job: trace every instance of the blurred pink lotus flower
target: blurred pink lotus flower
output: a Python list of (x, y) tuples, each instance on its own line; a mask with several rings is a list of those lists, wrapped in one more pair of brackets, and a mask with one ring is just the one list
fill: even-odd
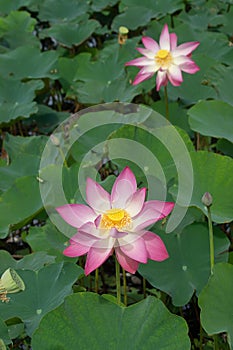
[(146, 230), (146, 227), (167, 216), (174, 207), (174, 203), (155, 200), (145, 202), (146, 188), (137, 190), (137, 185), (135, 177), (129, 167), (126, 167), (117, 178), (112, 188), (111, 195), (107, 192), (97, 183), (89, 178), (87, 179), (86, 192), (86, 200), (89, 206), (81, 204), (69, 204), (56, 208), (61, 217), (69, 224), (78, 229), (78, 233), (73, 236), (70, 240), (70, 244), (64, 251), (64, 255), (71, 257), (81, 256), (87, 253), (87, 257), (85, 267), (85, 274), (87, 275), (104, 263), (109, 256), (115, 251), (116, 257), (121, 266), (127, 271), (134, 274), (138, 268), (139, 263), (146, 263), (148, 259), (162, 261), (168, 258), (168, 253), (164, 244), (160, 237), (153, 233)]
[(159, 44), (156, 41), (149, 37), (143, 37), (142, 40), (145, 48), (136, 48), (144, 57), (137, 58), (126, 63), (126, 66), (136, 66), (140, 68), (140, 70), (135, 79), (132, 85), (136, 85), (152, 77), (157, 71), (156, 84), (156, 89), (159, 90), (161, 86), (166, 86), (169, 80), (173, 86), (180, 86), (183, 80), (182, 75), (182, 71), (190, 74), (194, 74), (200, 69), (191, 58), (191, 54), (198, 46), (200, 42), (188, 42), (177, 46), (177, 35), (174, 33), (169, 34), (168, 26), (165, 24), (160, 35)]

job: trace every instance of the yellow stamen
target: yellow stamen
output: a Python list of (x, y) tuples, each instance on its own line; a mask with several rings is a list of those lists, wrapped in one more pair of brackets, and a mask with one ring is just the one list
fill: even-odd
[(172, 57), (171, 53), (167, 50), (159, 50), (156, 55), (155, 58), (156, 63), (161, 67), (164, 68), (169, 67), (169, 66), (172, 61)]
[(131, 223), (131, 218), (129, 214), (124, 210), (119, 208), (115, 208), (107, 211), (103, 214), (101, 219), (100, 226), (101, 229), (109, 229), (113, 228), (120, 229), (129, 227), (129, 226)]

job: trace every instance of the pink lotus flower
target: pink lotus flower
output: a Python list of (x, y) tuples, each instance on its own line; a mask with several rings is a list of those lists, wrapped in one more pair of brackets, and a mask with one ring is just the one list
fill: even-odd
[(141, 68), (132, 85), (136, 85), (152, 77), (157, 71), (156, 84), (156, 89), (159, 90), (161, 86), (166, 86), (169, 80), (173, 86), (178, 86), (183, 82), (182, 71), (191, 74), (198, 72), (199, 68), (190, 57), (192, 51), (198, 47), (199, 42), (188, 42), (177, 46), (177, 35), (174, 33), (169, 34), (168, 26), (165, 24), (160, 35), (159, 44), (156, 41), (149, 37), (143, 37), (142, 40), (145, 48), (136, 48), (144, 57), (137, 58), (126, 63), (126, 66), (137, 66)]
[(174, 203), (155, 200), (145, 202), (146, 188), (137, 190), (137, 185), (135, 177), (130, 169), (126, 167), (117, 178), (112, 188), (111, 195), (107, 192), (97, 183), (89, 178), (87, 179), (86, 194), (86, 199), (89, 206), (81, 204), (69, 204), (56, 208), (61, 217), (69, 224), (78, 229), (78, 233), (73, 236), (70, 240), (70, 244), (64, 251), (65, 255), (71, 257), (81, 256), (87, 253), (85, 269), (85, 274), (87, 275), (97, 268), (115, 251), (117, 259), (121, 266), (127, 271), (134, 274), (138, 268), (139, 263), (146, 263), (148, 259), (162, 261), (168, 258), (168, 254), (165, 246), (160, 237), (145, 228), (163, 218), (169, 214), (174, 207)]

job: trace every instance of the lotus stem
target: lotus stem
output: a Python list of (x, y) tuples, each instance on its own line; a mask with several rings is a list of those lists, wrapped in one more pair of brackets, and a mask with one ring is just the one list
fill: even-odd
[(123, 275), (123, 283), (124, 299), (124, 303), (126, 307), (127, 305), (127, 281), (126, 276), (126, 272), (122, 267)]
[(213, 228), (211, 214), (210, 206), (208, 206), (207, 209), (208, 214), (208, 218), (209, 236), (210, 254), (210, 263), (211, 275), (213, 274), (214, 260), (214, 245)]
[(115, 262), (116, 278), (116, 282), (117, 298), (117, 302), (119, 306), (121, 303), (121, 291), (120, 274), (120, 266), (118, 261), (116, 257), (115, 258)]
[(164, 88), (165, 104), (165, 109), (166, 107), (165, 111), (166, 119), (169, 120), (169, 111), (168, 98), (167, 85), (165, 85)]
[(95, 271), (95, 291), (98, 295), (99, 285), (99, 271), (98, 267)]

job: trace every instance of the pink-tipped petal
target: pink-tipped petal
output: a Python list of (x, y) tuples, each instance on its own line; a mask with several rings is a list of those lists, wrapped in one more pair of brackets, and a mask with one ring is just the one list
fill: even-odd
[(136, 270), (137, 271), (139, 263), (136, 261), (130, 258), (121, 251), (120, 247), (116, 247), (118, 248), (115, 248), (116, 256), (119, 263), (125, 271), (126, 271), (132, 274), (135, 274)]
[(141, 67), (140, 74), (144, 75), (145, 74), (153, 74), (157, 72), (160, 67), (161, 66), (157, 65), (154, 61), (152, 65), (146, 66), (142, 68)]
[(174, 33), (170, 33), (170, 50), (173, 51), (177, 46), (177, 35)]
[(135, 232), (141, 231), (143, 229), (162, 219), (168, 215), (174, 207), (174, 203), (168, 202), (164, 202), (155, 200), (153, 201), (149, 201), (145, 203), (143, 208), (141, 212), (134, 218), (133, 223), (133, 227), (132, 231)]
[(157, 53), (157, 52), (160, 48), (157, 42), (151, 38), (149, 37), (143, 37), (142, 39), (143, 45), (144, 43), (145, 48), (155, 53)]
[(159, 236), (149, 231), (148, 231), (143, 235), (143, 239), (144, 239), (149, 259), (157, 261), (162, 261), (168, 258), (170, 256), (169, 255), (165, 246), (165, 245), (162, 240)]
[[(85, 235), (91, 236), (93, 238), (97, 239), (101, 238), (100, 231), (96, 226), (95, 223), (87, 223), (85, 224), (79, 228), (78, 233), (83, 233)], [(72, 237), (72, 238), (76, 237), (76, 235)]]
[(159, 70), (157, 74), (156, 81), (156, 90), (159, 91), (161, 86), (166, 86), (168, 81), (167, 74), (167, 72), (165, 71)]
[(170, 37), (169, 33), (168, 26), (169, 25), (165, 24), (162, 30), (159, 41), (160, 49), (170, 51)]
[(85, 274), (88, 275), (93, 271), (103, 264), (108, 258), (112, 253), (113, 249), (111, 247), (103, 248), (99, 248), (91, 247), (89, 251), (87, 257), (85, 267)]
[(133, 82), (133, 85), (136, 85), (142, 82), (151, 78), (154, 74), (154, 73), (141, 74), (140, 71), (135, 78)]
[(154, 60), (155, 54), (154, 50), (153, 52), (150, 50), (142, 48), (136, 48), (136, 50), (146, 57), (151, 60)]
[(172, 54), (174, 58), (175, 57), (180, 56), (180, 55), (185, 56), (189, 55), (190, 53), (198, 47), (200, 43), (198, 42), (188, 42), (180, 45), (174, 50)]
[[(142, 263), (146, 263), (147, 261), (148, 256), (147, 251), (145, 244), (144, 239), (138, 236), (138, 238), (133, 240), (128, 236), (119, 240), (120, 246), (121, 251), (127, 256), (130, 258)], [(127, 242), (131, 240), (133, 241), (130, 243)]]
[(95, 212), (100, 213), (104, 212), (109, 209), (110, 209), (110, 194), (103, 189), (99, 184), (90, 178), (87, 179), (86, 190), (86, 195), (87, 203), (93, 208)]
[(146, 188), (142, 188), (134, 193), (127, 201), (126, 204), (125, 209), (129, 214), (132, 217), (136, 216), (141, 210), (144, 204), (145, 200), (146, 192)]
[(61, 206), (56, 208), (57, 211), (62, 218), (69, 224), (74, 227), (78, 228), (87, 222), (92, 222), (95, 220), (96, 216), (95, 212), (89, 207), (85, 205), (81, 204), (66, 204), (68, 205)]
[(136, 179), (133, 173), (130, 169), (129, 167), (126, 167), (120, 174), (117, 178), (112, 188), (111, 197), (112, 208), (124, 208), (127, 201), (136, 191), (137, 190), (137, 186)]
[(140, 57), (138, 58), (137, 58), (126, 63), (125, 66), (136, 66), (141, 67), (149, 65), (151, 65), (155, 62), (154, 61), (145, 57)]
[(174, 61), (174, 63), (178, 65), (182, 71), (183, 71), (190, 74), (195, 74), (196, 72), (200, 70), (200, 69), (195, 63), (195, 62), (188, 57), (186, 56), (178, 56)]
[(182, 81), (183, 81), (181, 69), (177, 66), (173, 64), (173, 65), (170, 66), (167, 73), (168, 78), (172, 85), (177, 86), (181, 85)]
[(78, 244), (77, 244), (71, 240), (70, 244), (63, 252), (64, 255), (70, 257), (76, 257), (81, 256), (85, 254), (89, 251), (90, 247), (84, 245)]

